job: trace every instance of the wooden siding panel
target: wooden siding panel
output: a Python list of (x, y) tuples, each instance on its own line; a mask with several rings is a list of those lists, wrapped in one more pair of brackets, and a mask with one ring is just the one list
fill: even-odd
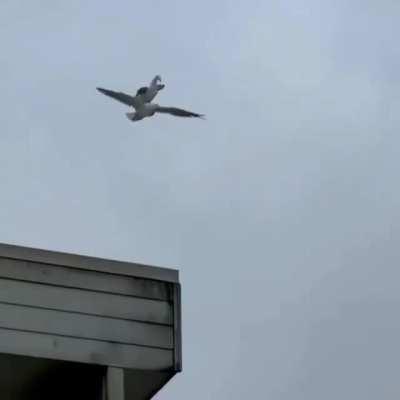
[(93, 339), (129, 344), (133, 344), (158, 347), (169, 349), (173, 349), (173, 336), (172, 327), (167, 326), (93, 316), (20, 306), (4, 304), (0, 303), (0, 327), (5, 328), (68, 336), (80, 338)]
[(103, 293), (33, 283), (6, 279), (0, 279), (0, 300), (1, 302), (40, 307), (66, 311), (71, 311), (104, 316), (172, 325), (173, 320), (171, 305), (167, 302)]
[(128, 368), (148, 370), (173, 370), (173, 351), (161, 349), (88, 340), (57, 336), (45, 334), (11, 330), (0, 328), (0, 353), (16, 354), (29, 356), (80, 362), (102, 365), (107, 365), (124, 368)]
[(151, 266), (128, 262), (124, 262), (93, 257), (45, 250), (0, 243), (0, 257), (61, 266), (67, 266), (73, 268), (116, 274), (175, 283), (178, 282), (179, 274), (177, 270), (173, 269)]
[(82, 270), (64, 267), (5, 258), (0, 258), (0, 277), (13, 278), (19, 280), (31, 281), (76, 288), (88, 289), (98, 291), (162, 300), (171, 300), (170, 288), (171, 284), (164, 282), (130, 277), (100, 272)]

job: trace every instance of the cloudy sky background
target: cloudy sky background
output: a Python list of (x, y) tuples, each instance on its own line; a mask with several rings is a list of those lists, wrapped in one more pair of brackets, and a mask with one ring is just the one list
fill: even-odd
[[(343, 0), (239, 1), (70, 1), (66, 2), (1, 0), (0, 7), (0, 91), (0, 180), (0, 242), (180, 268), (183, 288), (184, 370), (157, 395), (157, 400), (251, 399), (397, 399), (400, 395), (398, 376), (400, 361), (399, 279), (400, 197), (399, 181), (400, 71), (400, 3), (396, 1)], [(133, 92), (159, 72), (167, 85), (156, 101), (164, 105), (181, 106), (207, 115), (207, 121), (176, 119), (163, 115), (134, 124), (125, 119), (126, 107), (95, 92), (96, 86)]]

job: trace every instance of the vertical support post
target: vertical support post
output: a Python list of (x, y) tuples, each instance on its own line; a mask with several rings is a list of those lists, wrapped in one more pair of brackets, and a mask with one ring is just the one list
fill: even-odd
[(124, 385), (124, 370), (121, 368), (112, 367), (108, 367), (106, 373), (104, 385), (103, 390), (103, 400), (125, 400)]

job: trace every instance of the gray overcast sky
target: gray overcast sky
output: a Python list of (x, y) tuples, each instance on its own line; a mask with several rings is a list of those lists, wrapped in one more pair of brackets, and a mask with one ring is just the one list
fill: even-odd
[[(157, 395), (157, 400), (252, 399), (307, 400), (400, 398), (398, 375), (400, 360), (399, 280), (400, 196), (399, 181), (400, 117), (400, 4), (399, 0), (183, 1), (0, 1), (1, 73), (0, 241), (50, 249), (180, 268), (183, 287), (184, 370)], [(164, 115), (133, 124), (125, 118), (126, 107), (95, 92), (96, 86), (133, 92), (159, 72), (167, 85), (156, 100), (162, 104), (183, 107), (208, 115), (206, 121), (177, 119)]]

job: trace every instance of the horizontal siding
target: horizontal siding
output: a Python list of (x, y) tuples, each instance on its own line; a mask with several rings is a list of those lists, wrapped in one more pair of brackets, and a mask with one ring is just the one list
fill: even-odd
[(171, 349), (173, 348), (173, 334), (172, 327), (131, 321), (114, 319), (49, 310), (25, 307), (0, 303), (0, 327), (5, 328), (14, 329), (82, 338), (116, 342), (128, 344), (133, 344)]
[(164, 370), (173, 369), (173, 351), (153, 348), (104, 342), (66, 337), (57, 336), (46, 334), (10, 330), (0, 328), (0, 353), (16, 354), (29, 356), (80, 362), (103, 365), (110, 365), (116, 367), (149, 370)]
[(78, 312), (83, 313), (108, 317), (157, 323), (161, 324), (172, 325), (173, 321), (173, 311), (170, 303), (162, 301), (138, 298), (69, 288), (59, 287), (7, 279), (0, 279), (0, 302), (11, 303), (19, 305), (27, 305), (58, 310)]
[[(0, 277), (0, 353), (6, 353), (127, 368), (158, 371), (177, 370), (180, 341), (180, 319), (177, 309), (175, 283), (178, 271), (166, 272), (161, 269), (143, 267), (127, 263), (121, 263), (61, 254), (46, 254), (41, 251), (29, 251), (21, 256), (9, 251), (9, 247), (0, 247)], [(165, 281), (160, 280), (165, 272), (169, 276)], [(133, 271), (139, 272), (137, 277)]]
[(75, 269), (64, 267), (5, 258), (0, 258), (0, 276), (10, 278), (35, 282), (79, 288), (112, 293), (162, 300), (171, 300), (171, 294), (169, 289), (171, 284), (153, 280), (136, 278), (100, 272)]
[(44, 250), (18, 246), (0, 243), (0, 257), (59, 266), (68, 266), (68, 267), (107, 273), (129, 276), (174, 283), (178, 282), (178, 278), (179, 274), (177, 270), (144, 265), (134, 263), (118, 261), (58, 252)]

